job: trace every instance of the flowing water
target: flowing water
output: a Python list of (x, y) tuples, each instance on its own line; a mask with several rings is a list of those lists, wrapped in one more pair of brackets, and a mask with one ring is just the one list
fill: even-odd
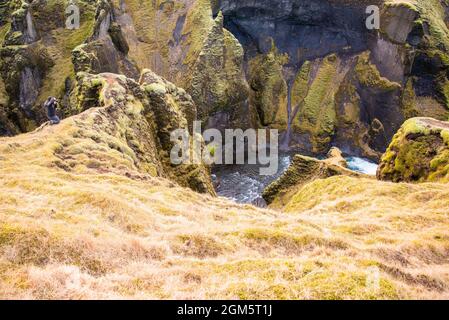
[(369, 160), (364, 159), (356, 157), (350, 157), (346, 159), (348, 164), (348, 168), (352, 170), (370, 175), (376, 175), (376, 173), (378, 168), (378, 164), (374, 163)]
[[(218, 166), (213, 169), (213, 179), (216, 186), (216, 190), (219, 196), (225, 197), (233, 200), (239, 203), (252, 203), (259, 204), (263, 203), (261, 196), (264, 189), (272, 182), (281, 176), (290, 164), (294, 153), (283, 153), (279, 155), (279, 168), (277, 174), (272, 176), (261, 176), (259, 173), (259, 165), (244, 165), (222, 166)], [(368, 160), (355, 157), (347, 157), (348, 166), (351, 170), (375, 176), (378, 165)]]

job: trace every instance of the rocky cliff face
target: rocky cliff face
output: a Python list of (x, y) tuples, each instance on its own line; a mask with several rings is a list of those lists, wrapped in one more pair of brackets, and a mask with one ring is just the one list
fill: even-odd
[[(347, 152), (377, 159), (385, 149), (390, 139), (405, 119), (413, 116), (424, 115), (446, 120), (448, 116), (447, 102), (445, 95), (448, 32), (445, 22), (446, 3), (442, 1), (399, 1), (395, 2), (373, 1), (243, 1), (224, 0), (217, 3), (215, 11), (222, 10), (225, 18), (225, 25), (240, 41), (245, 49), (245, 61), (248, 66), (247, 72), (253, 92), (253, 105), (257, 108), (262, 125), (278, 126), (286, 132), (285, 143), (318, 153), (326, 152), (330, 145), (338, 145)], [(378, 5), (381, 10), (381, 27), (379, 31), (366, 29), (365, 24), (367, 5)], [(274, 47), (277, 53), (278, 59), (272, 59)]]
[(77, 30), (65, 30), (65, 1), (36, 0), (31, 2), (10, 1), (7, 7), (16, 10), (4, 22), (0, 34), (3, 45), (0, 68), (9, 103), (2, 103), (6, 117), (1, 126), (15, 127), (13, 131), (3, 132), (11, 134), (29, 130), (46, 119), (41, 106), (47, 95), (55, 95), (64, 100), (64, 109), (70, 109), (67, 98), (73, 88), (76, 72), (100, 73), (105, 72), (119, 73), (138, 80), (141, 70), (149, 68), (189, 91), (198, 105), (201, 119), (215, 123), (227, 119), (229, 125), (252, 127), (257, 126), (253, 121), (248, 100), (249, 90), (243, 71), (243, 50), (237, 39), (224, 28), (220, 19), (214, 21), (210, 2), (206, 0), (188, 0), (173, 2), (141, 2), (126, 0), (117, 2), (107, 1), (78, 1), (81, 17), (81, 27)]
[[(0, 65), (2, 98), (1, 134), (14, 134), (29, 130), (46, 120), (41, 105), (47, 96), (55, 95), (62, 99), (64, 109), (73, 110), (69, 103), (77, 72), (101, 73), (106, 72), (118, 73), (137, 80), (142, 70), (148, 68), (187, 91), (198, 107), (198, 116), (207, 126), (221, 128), (267, 127), (280, 129), (283, 134), (283, 147), (293, 147), (318, 154), (325, 153), (334, 144), (348, 153), (378, 160), (395, 133), (406, 119), (417, 116), (428, 116), (445, 121), (449, 116), (448, 106), (449, 32), (447, 28), (446, 2), (436, 0), (370, 1), (322, 0), (303, 1), (293, 0), (272, 1), (196, 0), (142, 2), (133, 0), (109, 1), (78, 0), (81, 13), (80, 30), (65, 29), (65, 2), (41, 0), (27, 1), (11, 0), (0, 2), (0, 10), (10, 14), (0, 22)], [(367, 5), (380, 6), (380, 30), (368, 30), (365, 25)]]
[(71, 52), (76, 46), (84, 41), (92, 31), (92, 21), (95, 8), (92, 2), (80, 0), (81, 20), (80, 30), (65, 30), (65, 18), (64, 14), (66, 5), (63, 1), (51, 1), (40, 0), (31, 2), (11, 0), (9, 4), (10, 15), (6, 19), (7, 23), (1, 26), (0, 39), (2, 46), (0, 50), (0, 72), (8, 99), (8, 103), (4, 105), (3, 109), (5, 116), (2, 125), (9, 128), (6, 134), (13, 134), (30, 130), (34, 128), (45, 120), (45, 113), (42, 107), (42, 103), (50, 94), (62, 98), (68, 95), (72, 88), (71, 84), (74, 79), (74, 71), (71, 62)]

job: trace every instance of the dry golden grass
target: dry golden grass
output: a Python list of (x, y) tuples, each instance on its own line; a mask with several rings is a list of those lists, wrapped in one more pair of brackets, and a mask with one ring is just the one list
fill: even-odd
[[(95, 142), (91, 134), (79, 134), (80, 124), (94, 117), (100, 109), (91, 109), (83, 114), (63, 121), (59, 126), (45, 127), (35, 132), (0, 140), (0, 298), (67, 299), (153, 298), (158, 299), (371, 299), (448, 298), (449, 274), (449, 189), (446, 185), (432, 184), (416, 185), (383, 183), (374, 180), (341, 177), (319, 180), (307, 185), (297, 193), (281, 211), (264, 210), (198, 194), (176, 186), (169, 181), (138, 172), (130, 156), (114, 149), (114, 145)], [(376, 270), (380, 273), (379, 286), (369, 285)], [(114, 170), (103, 170), (108, 163)]]

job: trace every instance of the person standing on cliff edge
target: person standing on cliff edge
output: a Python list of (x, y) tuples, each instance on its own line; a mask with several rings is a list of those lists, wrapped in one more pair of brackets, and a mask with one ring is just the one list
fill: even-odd
[(45, 101), (44, 106), (45, 107), (47, 112), (47, 116), (49, 120), (51, 125), (56, 125), (60, 123), (60, 119), (59, 118), (56, 114), (56, 110), (58, 106), (58, 102), (56, 98), (54, 97), (50, 97)]

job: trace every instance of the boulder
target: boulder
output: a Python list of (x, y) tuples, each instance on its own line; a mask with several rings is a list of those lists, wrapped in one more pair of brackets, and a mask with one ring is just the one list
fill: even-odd
[(449, 182), (449, 122), (440, 121), (430, 118), (412, 118), (405, 122), (394, 138), (385, 154), (383, 156), (378, 170), (377, 177), (381, 180), (397, 182), (427, 182), (432, 181)]
[(343, 157), (343, 153), (342, 152), (339, 148), (335, 147), (332, 147), (329, 151), (327, 155), (327, 159), (324, 161), (327, 162), (329, 164), (340, 166), (344, 168), (347, 168), (348, 166), (346, 159)]

